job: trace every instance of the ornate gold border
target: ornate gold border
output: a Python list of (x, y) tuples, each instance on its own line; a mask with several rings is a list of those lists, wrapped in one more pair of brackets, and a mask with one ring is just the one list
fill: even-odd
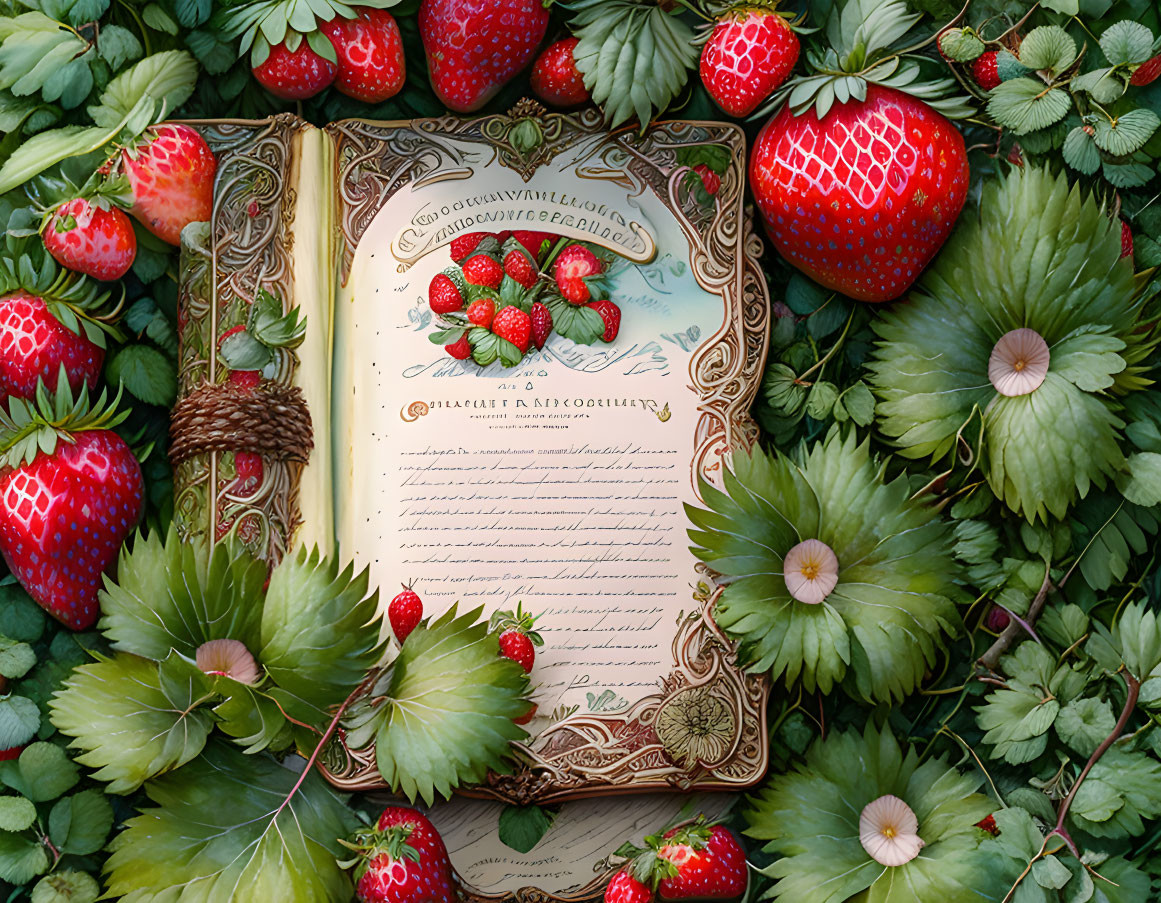
[[(595, 109), (572, 115), (547, 113), (534, 102), (522, 101), (511, 113), (468, 120), (451, 117), (393, 123), (346, 121), (328, 127), (336, 142), (339, 244), (343, 280), (347, 278), (359, 240), (390, 196), (407, 185), (461, 178), (471, 171), (460, 142), (481, 146), (486, 165), (506, 165), (528, 181), (537, 168), (567, 149), (591, 144), (586, 168), (594, 178), (620, 178), (628, 189), (652, 190), (675, 216), (690, 244), (690, 264), (701, 287), (726, 299), (730, 319), (696, 350), (689, 377), (702, 398), (692, 476), (718, 481), (723, 453), (754, 442), (758, 429), (747, 413), (760, 381), (768, 343), (769, 297), (758, 262), (762, 247), (743, 208), (746, 145), (741, 129), (719, 122), (679, 122), (654, 124), (643, 134), (629, 128), (608, 133)], [(613, 715), (573, 715), (516, 749), (523, 765), (513, 775), (494, 775), (487, 784), (464, 792), (514, 803), (551, 803), (593, 795), (654, 790), (744, 789), (763, 779), (768, 757), (765, 716), (768, 681), (740, 671), (734, 649), (708, 616), (714, 600), (707, 591), (697, 598), (697, 611), (683, 618), (673, 645), (675, 665), (656, 693)], [(734, 155), (712, 209), (697, 202), (688, 189), (688, 168), (678, 163), (679, 149), (711, 142), (727, 146)], [(328, 754), (327, 778), (347, 791), (384, 787), (375, 766), (373, 749), (349, 750), (340, 740)], [(531, 889), (522, 897), (477, 898), (483, 900), (560, 901)]]

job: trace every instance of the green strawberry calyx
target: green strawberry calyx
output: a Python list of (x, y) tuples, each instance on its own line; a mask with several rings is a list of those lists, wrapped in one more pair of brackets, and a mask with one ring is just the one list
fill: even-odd
[(718, 823), (707, 821), (702, 814), (695, 820), (679, 826), (671, 833), (666, 829), (644, 838), (644, 847), (627, 844), (618, 849), (617, 855), (629, 860), (627, 869), (636, 880), (649, 887), (655, 892), (660, 881), (678, 877), (683, 860), (680, 855), (675, 855), (680, 848), (687, 848), (694, 852), (706, 849), (712, 837), (712, 828)]
[(129, 410), (118, 411), (121, 392), (110, 402), (104, 390), (95, 401), (90, 402), (87, 385), (83, 385), (75, 399), (62, 364), (55, 394), (51, 394), (41, 379), (33, 399), (11, 398), (8, 412), (0, 410), (0, 466), (15, 467), (31, 464), (41, 452), (51, 456), (60, 441), (72, 443), (77, 432), (108, 430), (125, 421)]
[(220, 356), (230, 369), (242, 371), (261, 370), (274, 360), (277, 350), (297, 348), (304, 341), (306, 333), (306, 318), (300, 318), (300, 308), (296, 306), (284, 314), (281, 298), (265, 289), (259, 289), (255, 298), (249, 309), (244, 327), (223, 337), (220, 343)]
[(509, 630), (515, 630), (524, 635), (537, 647), (545, 645), (543, 639), (539, 633), (534, 630), (534, 624), (539, 616), (523, 609), (522, 601), (518, 601), (517, 608), (514, 612), (509, 610), (497, 611), (491, 616), (489, 625), (490, 631), (501, 634)]
[(966, 98), (956, 92), (958, 83), (953, 78), (928, 76), (924, 70), (935, 61), (913, 53), (930, 40), (909, 47), (904, 42), (923, 15), (909, 12), (905, 0), (848, 0), (841, 8), (836, 7), (827, 23), (825, 34), (828, 47), (808, 47), (804, 55), (808, 73), (790, 79), (751, 118), (764, 117), (788, 105), (794, 115), (801, 115), (813, 108), (818, 119), (824, 117), (834, 104), (866, 100), (868, 83), (890, 88), (912, 95), (949, 118), (965, 118), (976, 112)]
[(357, 857), (339, 863), (342, 868), (355, 867), (354, 877), (357, 882), (373, 867), (376, 860), (385, 855), (392, 862), (409, 860), (418, 864), (421, 860), (420, 852), (408, 841), (414, 829), (413, 825), (399, 824), (382, 829), (372, 826), (355, 834), (353, 841), (339, 839), (339, 844), (357, 853)]
[(41, 299), (52, 316), (75, 335), (82, 335), (99, 347), (106, 348), (106, 337), (110, 336), (117, 341), (124, 341), (124, 335), (113, 323), (121, 314), (125, 299), (124, 288), (117, 304), (110, 306), (111, 292), (105, 290), (95, 281), (86, 276), (61, 268), (49, 254), (44, 253), (39, 256), (39, 264), (33, 255), (23, 254), (18, 257), (0, 257), (0, 299), (20, 290)]

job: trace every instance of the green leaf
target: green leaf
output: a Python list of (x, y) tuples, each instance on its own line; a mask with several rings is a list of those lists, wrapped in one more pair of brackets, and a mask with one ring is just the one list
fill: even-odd
[(564, 337), (578, 344), (593, 344), (604, 334), (604, 322), (598, 312), (584, 305), (577, 306), (558, 298), (548, 299), (546, 304), (552, 316), (554, 329)]
[(157, 3), (149, 3), (142, 12), (142, 17), (144, 21), (150, 28), (173, 35), (178, 33), (178, 23)]
[(1063, 118), (1071, 109), (1071, 99), (1065, 91), (1057, 88), (1050, 88), (1030, 78), (1015, 78), (999, 85), (991, 91), (987, 111), (997, 123), (1012, 130), (1014, 134), (1021, 135), (1048, 127)]
[(35, 877), (47, 871), (49, 864), (48, 854), (43, 844), (23, 834), (0, 832), (0, 879), (19, 886), (28, 883)]
[(1118, 487), (1127, 500), (1133, 503), (1147, 507), (1161, 504), (1161, 454), (1150, 452), (1138, 452), (1127, 457), (1125, 476), (1118, 478)]
[(101, 893), (100, 888), (95, 879), (87, 873), (70, 869), (60, 869), (42, 878), (33, 889), (30, 903), (96, 903)]
[(50, 813), (48, 823), (50, 838), (59, 852), (79, 855), (87, 855), (98, 852), (104, 845), (114, 820), (112, 807), (105, 795), (99, 789), (88, 789), (59, 800), (53, 807)]
[(157, 349), (147, 345), (127, 345), (117, 352), (107, 366), (108, 379), (112, 383), (121, 385), (139, 399), (149, 404), (168, 406), (176, 399), (177, 381), (175, 364)]
[(955, 62), (969, 62), (979, 57), (986, 49), (985, 45), (972, 28), (953, 28), (941, 33), (939, 40), (939, 48), (943, 55)]
[(126, 63), (140, 58), (143, 52), (142, 46), (136, 37), (129, 29), (113, 24), (104, 24), (100, 29), (98, 41), (99, 54), (109, 65), (113, 70), (118, 70)]
[(1032, 867), (1032, 877), (1041, 887), (1051, 889), (1063, 889), (1073, 877), (1068, 868), (1058, 859), (1051, 854), (1036, 861)]
[(1108, 62), (1113, 65), (1128, 65), (1139, 64), (1149, 59), (1153, 53), (1153, 34), (1147, 26), (1131, 20), (1123, 20), (1110, 25), (1100, 37), (1099, 44)]
[(1063, 157), (1067, 165), (1085, 175), (1090, 175), (1096, 172), (1100, 166), (1100, 155), (1092, 136), (1081, 126), (1077, 126), (1069, 131), (1062, 148)]
[(499, 820), (499, 839), (505, 845), (522, 853), (529, 853), (540, 841), (552, 825), (553, 820), (549, 813), (539, 806), (506, 806), (501, 813)]
[(860, 380), (847, 388), (840, 397), (839, 401), (853, 422), (860, 426), (867, 426), (871, 424), (874, 416), (875, 402), (873, 394), (864, 382)]
[(40, 711), (36, 704), (25, 696), (17, 695), (10, 695), (0, 699), (0, 749), (6, 750), (26, 744), (36, 733), (40, 725)]
[(38, 742), (28, 746), (15, 761), (0, 762), (0, 781), (33, 802), (42, 802), (58, 798), (74, 786), (80, 778), (79, 769), (68, 757), (62, 748), (52, 743)]
[(479, 619), (480, 609), (458, 616), (454, 607), (428, 626), (418, 627), (405, 641), (391, 671), (390, 682), (382, 696), (376, 740), (376, 759), (381, 774), (394, 791), (403, 793), (410, 801), (420, 797), (430, 804), (437, 793), (447, 798), (461, 784), (482, 782), (490, 770), (502, 770), (512, 742), (528, 736), (512, 720), (527, 714), (528, 679), (521, 666), (500, 655), (498, 640)]
[[(187, 51), (171, 50), (154, 54), (140, 61), (114, 78), (102, 92), (99, 103), (88, 108), (89, 114), (97, 125), (109, 127), (128, 118), (133, 112), (144, 107), (149, 113), (146, 124), (155, 120), (163, 111), (173, 112), (191, 96), (197, 78), (198, 68), (195, 58)], [(156, 4), (152, 4), (145, 10), (157, 9)]]
[[(88, 73), (88, 63), (78, 59), (87, 51), (87, 43), (73, 31), (63, 27), (59, 23), (40, 12), (34, 11), (10, 18), (6, 18), (0, 28), (0, 88), (10, 89), (15, 96), (25, 96), (42, 90), (64, 71), (72, 69), (74, 60)], [(55, 100), (61, 96), (61, 90), (48, 90), (45, 100)]]
[(1142, 107), (1124, 112), (1110, 121), (1101, 116), (1094, 120), (1094, 142), (1103, 150), (1115, 156), (1123, 156), (1133, 153), (1144, 146), (1161, 125), (1161, 118), (1152, 111)]
[(303, 547), (295, 556), (284, 558), (271, 575), (261, 622), (262, 644), (257, 656), (279, 688), (276, 695), (290, 714), (297, 718), (325, 725), (329, 720), (328, 710), (340, 704), (365, 678), (368, 670), (377, 662), (381, 651), (377, 592), (368, 593), (369, 578), (366, 569), (356, 576), (352, 564), (341, 571), (337, 560), (322, 558), (317, 549), (310, 553)]
[(1086, 72), (1073, 78), (1071, 85), (1072, 91), (1089, 93), (1096, 102), (1103, 104), (1112, 104), (1125, 93), (1126, 77), (1111, 66)]
[(220, 719), (218, 726), (221, 731), (229, 736), (249, 754), (269, 748), (275, 751), (285, 749), (293, 743), (293, 736), (290, 723), (284, 715), (279, 703), (249, 686), (223, 676), (218, 678), (215, 689), (226, 698), (214, 708), (214, 715)]
[(21, 796), (0, 796), (0, 831), (11, 832), (17, 832), (24, 831), (36, 821), (37, 814), (36, 809), (31, 801)]
[(71, 125), (37, 134), (22, 143), (0, 167), (0, 195), (4, 194), (66, 158), (86, 154), (98, 149), (116, 137), (124, 121), (107, 128)]
[(1120, 164), (1104, 162), (1102, 166), (1102, 173), (1105, 179), (1116, 188), (1136, 188), (1146, 185), (1156, 174), (1154, 169), (1147, 163), (1135, 162)]
[(31, 646), (26, 643), (13, 641), (0, 634), (0, 675), (10, 679), (17, 679), (24, 676), (36, 663), (36, 656)]
[(1061, 26), (1050, 25), (1033, 28), (1024, 38), (1019, 47), (1019, 59), (1022, 64), (1032, 69), (1049, 71), (1055, 74), (1068, 67), (1076, 58), (1077, 50), (1076, 43)]
[(1074, 750), (1085, 757), (1091, 755), (1105, 738), (1112, 732), (1116, 722), (1116, 718), (1108, 701), (1090, 697), (1072, 700), (1060, 710), (1054, 726), (1060, 738)]
[(174, 655), (162, 664), (120, 652), (113, 658), (77, 668), (50, 703), (51, 717), (58, 730), (73, 738), (71, 746), (82, 751), (76, 759), (88, 767), (98, 769), (93, 776), (109, 783), (108, 792), (121, 794), (135, 791), (144, 781), (189, 762), (200, 753), (214, 724), (210, 711), (198, 707), (208, 701), (211, 680), (194, 666)]
[(817, 420), (824, 420), (830, 416), (838, 397), (838, 392), (834, 384), (823, 380), (812, 385), (807, 396), (806, 413), (811, 417)]
[(1161, 763), (1144, 753), (1113, 746), (1099, 759), (1077, 791), (1070, 812), (1070, 819), (1081, 829), (1099, 837), (1123, 838), (1129, 836), (1139, 836), (1145, 832), (1145, 821), (1156, 818), (1161, 812)]
[(267, 366), (274, 358), (271, 348), (261, 342), (247, 330), (242, 330), (226, 337), (220, 344), (220, 358), (231, 370), (260, 370)]
[(108, 895), (129, 903), (166, 899), (173, 903), (280, 901), (287, 903), (316, 903), (323, 900), (349, 900), (354, 890), (335, 858), (343, 852), (337, 840), (352, 834), (359, 821), (316, 772), (309, 773), (295, 795), (289, 795), (299, 776), (265, 754), (246, 756), (221, 743), (209, 745), (204, 754), (179, 771), (149, 783), (145, 789), (155, 806), (132, 818), (112, 842), (107, 868)]
[(6, 586), (0, 586), (0, 634), (17, 642), (34, 643), (42, 637), (46, 623), (46, 614), (23, 590), (19, 585)]

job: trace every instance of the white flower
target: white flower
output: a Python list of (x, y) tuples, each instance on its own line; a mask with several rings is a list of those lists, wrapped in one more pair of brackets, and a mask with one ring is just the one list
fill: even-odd
[(893, 795), (884, 795), (869, 803), (862, 811), (859, 821), (859, 837), (864, 850), (877, 862), (886, 866), (901, 866), (915, 859), (924, 845), (924, 841), (917, 835), (918, 825), (917, 818), (911, 808), (901, 799)]
[(1015, 397), (1029, 394), (1039, 388), (1044, 381), (1049, 369), (1050, 358), (1049, 347), (1039, 333), (1030, 328), (1019, 328), (1006, 333), (996, 343), (989, 358), (988, 371), (989, 381), (1002, 396)]
[(783, 565), (783, 574), (786, 587), (791, 596), (798, 601), (808, 604), (820, 604), (834, 589), (838, 581), (839, 562), (831, 548), (817, 539), (810, 539), (797, 544), (787, 552)]
[(226, 676), (244, 684), (255, 685), (261, 682), (262, 676), (261, 671), (252, 654), (241, 641), (229, 639), (220, 639), (207, 642), (198, 647), (195, 658), (198, 668), (208, 675)]

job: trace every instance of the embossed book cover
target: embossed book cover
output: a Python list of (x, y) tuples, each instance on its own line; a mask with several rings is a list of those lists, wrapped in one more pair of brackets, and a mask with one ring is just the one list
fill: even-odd
[[(551, 116), (527, 101), (503, 116), (382, 123), (348, 120), (320, 130), (293, 118), (196, 123), (220, 158), (214, 212), (208, 227), (183, 236), (181, 394), (172, 425), (178, 511), (188, 535), (238, 536), (272, 561), (303, 542), (354, 560), (390, 598), (402, 581), (421, 588), (428, 611), (531, 608), (544, 641), (533, 674), (536, 710), (514, 774), (492, 776), (445, 812), (445, 834), (458, 868), (484, 899), (507, 899), (520, 886), (544, 887), (542, 899), (588, 900), (600, 891), (599, 864), (627, 821), (676, 812), (684, 800), (657, 792), (737, 790), (760, 781), (767, 761), (766, 681), (744, 673), (709, 615), (713, 582), (689, 550), (685, 505), (698, 502), (700, 482), (717, 483), (731, 448), (749, 445), (757, 431), (747, 414), (765, 359), (770, 304), (756, 262), (760, 247), (742, 207), (746, 146), (740, 129), (723, 123), (672, 122), (608, 132), (596, 112)], [(560, 816), (589, 830), (571, 833), (572, 852), (546, 841), (524, 858), (491, 839), (498, 801), (553, 803), (577, 799)], [(382, 788), (373, 747), (346, 736), (327, 751), (327, 776), (342, 789)], [(721, 190), (709, 195), (690, 166), (707, 158), (720, 170)], [(606, 796), (650, 793), (628, 807)], [(265, 378), (256, 390), (246, 379), (256, 368)], [(270, 341), (247, 347), (257, 331)]]

